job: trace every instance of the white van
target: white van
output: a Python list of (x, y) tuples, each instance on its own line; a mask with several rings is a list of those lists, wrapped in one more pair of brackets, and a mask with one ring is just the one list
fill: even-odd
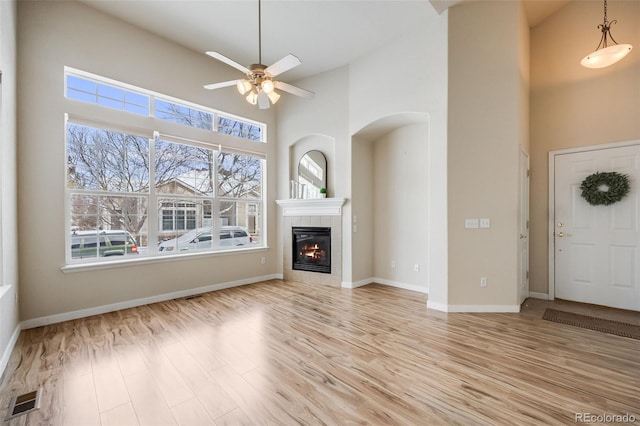
[[(212, 247), (212, 227), (205, 227), (203, 228), (197, 228), (190, 231), (177, 238), (174, 238), (160, 243), (158, 247), (158, 251), (164, 253), (170, 253), (206, 250)], [(248, 232), (247, 228), (238, 226), (221, 226), (219, 234), (219, 247), (232, 247), (249, 245), (253, 241)]]

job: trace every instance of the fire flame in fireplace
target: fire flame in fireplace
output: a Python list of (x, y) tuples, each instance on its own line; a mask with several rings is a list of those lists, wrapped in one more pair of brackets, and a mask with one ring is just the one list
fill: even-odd
[(326, 256), (326, 250), (322, 249), (317, 243), (310, 246), (303, 246), (299, 254), (301, 258), (310, 261), (318, 261), (322, 259)]

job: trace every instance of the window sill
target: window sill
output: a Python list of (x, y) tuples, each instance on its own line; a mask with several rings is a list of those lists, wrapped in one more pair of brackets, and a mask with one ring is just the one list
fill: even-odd
[(129, 258), (115, 261), (69, 264), (61, 267), (62, 273), (70, 273), (127, 267), (158, 263), (177, 261), (191, 260), (210, 257), (215, 257), (231, 255), (241, 255), (262, 252), (270, 250), (268, 246), (261, 246), (255, 248), (235, 250), (228, 250), (211, 252), (195, 253), (172, 255), (167, 255), (134, 259)]

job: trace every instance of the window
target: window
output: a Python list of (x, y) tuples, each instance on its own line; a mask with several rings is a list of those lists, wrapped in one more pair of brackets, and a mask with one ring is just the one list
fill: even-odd
[(197, 128), (209, 130), (213, 130), (213, 115), (212, 113), (171, 102), (160, 99), (155, 99), (155, 117), (162, 120), (169, 121)]
[[(66, 98), (99, 105), (107, 108), (119, 110), (146, 116), (152, 116), (159, 120), (171, 122), (191, 127), (212, 131), (258, 142), (265, 142), (264, 124), (222, 113), (215, 110), (183, 101), (173, 100), (168, 97), (126, 84), (104, 79), (81, 71), (66, 68)], [(153, 105), (153, 114), (150, 106)]]
[[(190, 106), (187, 102), (170, 101), (153, 94), (144, 94), (154, 107), (153, 117), (146, 117), (135, 130), (120, 127), (119, 123), (101, 123), (101, 117), (68, 117), (66, 129), (68, 216), (67, 263), (104, 261), (187, 253), (259, 247), (264, 244), (263, 225), (263, 181), (264, 159), (261, 155), (242, 152), (239, 148), (227, 149), (208, 140), (196, 141), (181, 136), (180, 129), (187, 126), (211, 130), (214, 122), (220, 124), (218, 113)], [(113, 108), (117, 105), (100, 99), (108, 94), (110, 100), (121, 99), (118, 109), (129, 112), (127, 100), (141, 100), (129, 95), (130, 89), (67, 75), (67, 95), (69, 99), (87, 101)], [(224, 116), (228, 134), (243, 138), (263, 138), (263, 125)], [(178, 124), (174, 135), (161, 135), (153, 129), (155, 120), (168, 121)], [(113, 91), (101, 90), (102, 85), (112, 87)]]
[(217, 126), (218, 132), (243, 138), (256, 141), (262, 141), (262, 127), (256, 124), (219, 115), (217, 122)]
[(166, 202), (162, 204), (161, 213), (161, 231), (187, 230), (196, 229), (196, 203), (176, 203)]
[(112, 85), (98, 82), (82, 78), (78, 76), (67, 74), (66, 85), (66, 92), (68, 98), (101, 105), (106, 107), (143, 115), (149, 115), (149, 96)]

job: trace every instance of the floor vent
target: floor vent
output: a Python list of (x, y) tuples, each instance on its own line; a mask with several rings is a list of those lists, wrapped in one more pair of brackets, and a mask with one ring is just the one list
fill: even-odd
[(12, 398), (9, 407), (8, 415), (6, 420), (31, 412), (40, 408), (40, 399), (42, 388), (37, 389), (37, 390), (21, 395)]
[(193, 295), (184, 297), (184, 300), (190, 300), (200, 298), (203, 296), (198, 294), (197, 295)]

